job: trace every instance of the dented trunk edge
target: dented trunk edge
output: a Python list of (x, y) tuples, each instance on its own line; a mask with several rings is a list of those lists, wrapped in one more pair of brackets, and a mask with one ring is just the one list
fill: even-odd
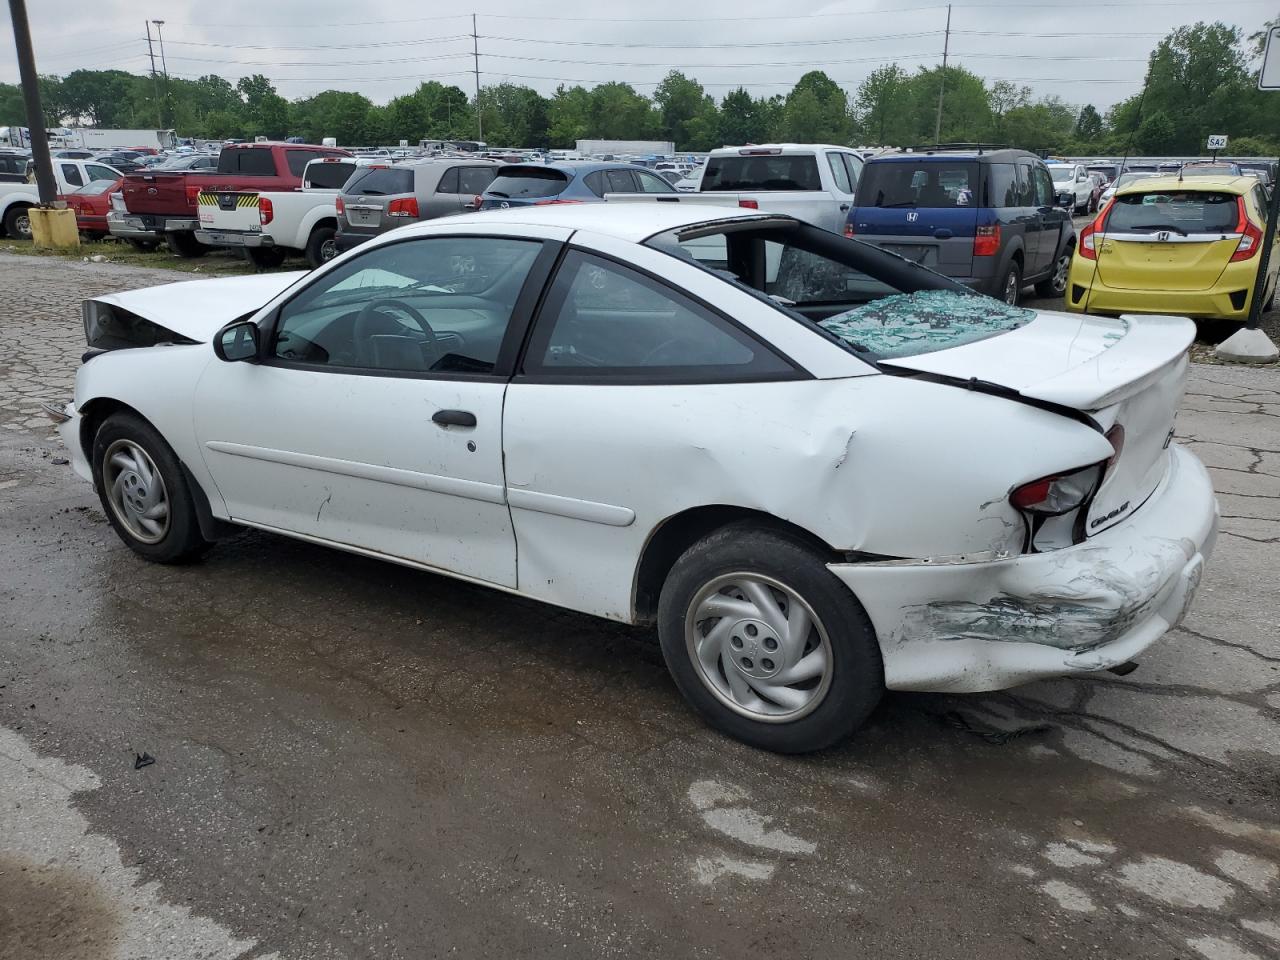
[(1169, 472), (1151, 498), (1127, 520), (1080, 544), (1049, 552), (1002, 559), (958, 558), (828, 565), (862, 602), (876, 630), (884, 661), (886, 687), (897, 690), (971, 692), (1001, 689), (1037, 679), (1104, 670), (1134, 658), (1184, 618), (1217, 533), (1218, 509), (1207, 470), (1189, 451), (1171, 446)]

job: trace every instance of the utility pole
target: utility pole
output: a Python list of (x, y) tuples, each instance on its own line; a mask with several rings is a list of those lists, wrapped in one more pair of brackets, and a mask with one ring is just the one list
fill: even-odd
[(58, 192), (53, 172), (45, 121), (40, 100), (38, 77), (24, 0), (9, 0), (21, 84), (28, 127), (31, 131), (31, 147), (35, 168), (38, 194), (41, 205), (47, 207), (55, 201)]
[(159, 41), (161, 56), (162, 69), (164, 78), (164, 99), (165, 105), (169, 112), (170, 118), (172, 121), (172, 107), (170, 89), (169, 76), (167, 72), (167, 62), (165, 58), (162, 30), (165, 20), (154, 20), (152, 21), (157, 27), (157, 34)]
[(478, 52), (478, 36), (476, 22), (476, 14), (472, 13), (473, 31), (472, 35), (473, 41), (474, 68), (476, 99), (477, 137), (478, 141), (483, 141), (483, 134), (481, 100), (480, 75)]
[(150, 21), (144, 21), (144, 25), (146, 29), (149, 54), (151, 66), (151, 74), (153, 81), (153, 92), (156, 103), (157, 115), (157, 127), (162, 129), (163, 125), (161, 114), (161, 104), (159, 86), (159, 82), (156, 67), (154, 49), (150, 32)]
[(948, 63), (951, 14), (951, 4), (948, 4), (947, 9), (946, 28), (944, 42), (944, 51), (940, 76), (938, 103), (935, 126), (935, 144), (940, 143), (940, 137), (943, 107), (943, 100), (945, 85), (945, 72)]

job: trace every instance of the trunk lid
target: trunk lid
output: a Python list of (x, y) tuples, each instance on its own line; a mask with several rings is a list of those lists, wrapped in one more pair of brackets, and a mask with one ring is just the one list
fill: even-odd
[(128, 212), (139, 214), (181, 214), (192, 210), (186, 194), (187, 175), (183, 173), (169, 173), (158, 172), (152, 173), (127, 175), (124, 179), (122, 191)]
[(1165, 474), (1175, 416), (1185, 388), (1187, 351), (1195, 336), (1195, 324), (1183, 317), (1126, 315), (1117, 319), (1041, 312), (1030, 323), (995, 336), (936, 352), (882, 360), (880, 365), (930, 374), (958, 382), (973, 380), (1006, 388), (1025, 398), (1078, 411), (1091, 417), (1104, 430), (1123, 427), (1123, 443), (1090, 507), (1086, 522), (1086, 534), (1094, 535), (1127, 518), (1149, 497)]
[(1119, 289), (1205, 290), (1214, 286), (1235, 253), (1242, 237), (1241, 214), (1238, 195), (1207, 189), (1187, 189), (1176, 183), (1172, 189), (1161, 186), (1117, 196), (1098, 235), (1097, 267), (1100, 279), (1108, 286)]

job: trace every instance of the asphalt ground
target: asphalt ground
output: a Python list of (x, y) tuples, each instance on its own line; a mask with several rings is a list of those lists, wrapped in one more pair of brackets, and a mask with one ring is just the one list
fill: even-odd
[(450, 580), (261, 533), (245, 533), (191, 567), (155, 567), (136, 558), (110, 531), (93, 491), (69, 471), (37, 400), (67, 396), (83, 344), (78, 305), (85, 296), (181, 278), (137, 267), (0, 255), (0, 741), (0, 959), (560, 957), (1191, 958), (1258, 960), (1280, 954), (1280, 381), (1277, 370), (1194, 365), (1177, 435), (1210, 466), (1223, 510), (1222, 532), (1189, 619), (1145, 654), (1136, 673), (1041, 682), (986, 696), (889, 695), (863, 731), (837, 750), (789, 759), (752, 750), (704, 728), (677, 696), (650, 631), (621, 627)]

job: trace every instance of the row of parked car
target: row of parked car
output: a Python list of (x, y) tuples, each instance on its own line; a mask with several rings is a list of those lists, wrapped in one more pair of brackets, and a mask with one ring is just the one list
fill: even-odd
[[(147, 249), (163, 243), (180, 257), (198, 256), (213, 248), (234, 248), (259, 267), (279, 266), (289, 255), (302, 255), (313, 268), (379, 234), (407, 224), (477, 210), (610, 201), (692, 203), (769, 210), (874, 244), (1013, 305), (1031, 285), (1041, 297), (1067, 297), (1068, 306), (1084, 306), (1090, 300), (1083, 291), (1103, 278), (1097, 270), (1068, 297), (1068, 275), (1081, 252), (1071, 214), (1109, 210), (1111, 196), (1129, 197), (1131, 186), (1160, 172), (1093, 168), (1084, 163), (1046, 162), (1028, 151), (984, 148), (919, 150), (866, 158), (848, 147), (808, 144), (771, 144), (715, 149), (697, 171), (697, 190), (680, 192), (660, 172), (637, 164), (599, 159), (508, 163), (463, 154), (393, 161), (381, 156), (355, 156), (338, 148), (290, 143), (245, 143), (224, 146), (211, 173), (195, 163), (203, 154), (176, 158), (171, 163), (125, 175), (93, 160), (57, 159), (59, 181), (86, 235), (110, 235)], [(1228, 225), (1237, 241), (1244, 230), (1237, 222), (1264, 223), (1270, 168), (1248, 177), (1235, 162), (1191, 162), (1178, 166), (1177, 183), (1201, 182), (1249, 207)], [(0, 198), (0, 215), (9, 234), (22, 234), (21, 210), (30, 197)], [(1228, 316), (1240, 314), (1243, 292), (1213, 299), (1212, 309)], [(1177, 216), (1189, 217), (1200, 193), (1182, 185)], [(1145, 274), (1144, 289), (1163, 290), (1157, 271)], [(1095, 222), (1090, 238), (1102, 232)]]

